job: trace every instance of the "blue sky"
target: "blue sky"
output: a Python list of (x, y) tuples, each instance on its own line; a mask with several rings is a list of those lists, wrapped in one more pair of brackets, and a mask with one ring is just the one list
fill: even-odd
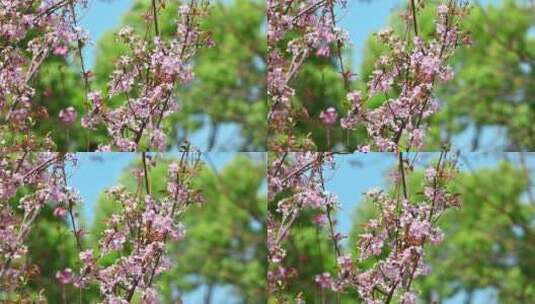
[(353, 48), (353, 54), (352, 58), (354, 71), (359, 73), (359, 68), (362, 62), (362, 56), (364, 49), (365, 43), (371, 33), (377, 32), (386, 26), (389, 17), (395, 9), (400, 7), (400, 0), (385, 0), (355, 1), (348, 1), (346, 9), (340, 9), (337, 15), (337, 21), (339, 26), (347, 31)]
[(94, 206), (101, 192), (117, 183), (120, 176), (127, 165), (135, 158), (136, 154), (132, 153), (127, 153), (112, 152), (108, 153), (76, 153), (78, 161), (76, 168), (70, 168), (69, 184), (79, 191), (82, 197), (84, 205), (83, 214), (88, 223), (92, 223), (94, 212)]
[(98, 40), (105, 32), (118, 28), (120, 24), (122, 16), (132, 6), (133, 0), (89, 0), (87, 9), (82, 10), (80, 17), (80, 26), (89, 31), (90, 37), (92, 43), (84, 48), (84, 58), (86, 60), (88, 67), (92, 67), (95, 61), (94, 52), (95, 44)]

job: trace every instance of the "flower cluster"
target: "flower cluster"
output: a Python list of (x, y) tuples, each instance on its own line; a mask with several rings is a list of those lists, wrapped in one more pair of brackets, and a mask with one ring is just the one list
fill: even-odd
[[(38, 1), (18, 0), (2, 0), (0, 4), (0, 72), (0, 136), (3, 140), (2, 145), (10, 147), (15, 151), (31, 148), (43, 150), (54, 150), (52, 138), (35, 136), (32, 131), (41, 121), (49, 117), (49, 109), (34, 100), (36, 93), (32, 85), (32, 80), (49, 57), (54, 56), (68, 57), (71, 50), (77, 50), (76, 55), (80, 57), (81, 69), (87, 101), (88, 113), (82, 117), (82, 126), (91, 130), (103, 124), (110, 136), (98, 150), (114, 149), (123, 151), (146, 150), (166, 150), (166, 136), (161, 122), (170, 114), (178, 111), (179, 107), (174, 95), (177, 85), (187, 85), (193, 80), (192, 59), (199, 48), (210, 47), (213, 43), (208, 34), (200, 29), (200, 21), (208, 14), (208, 4), (204, 1), (193, 1), (180, 7), (177, 14), (176, 31), (170, 39), (164, 39), (159, 31), (158, 16), (166, 1), (153, 1), (147, 19), (147, 28), (154, 27), (154, 36), (148, 35), (138, 36), (130, 26), (119, 31), (119, 39), (130, 51), (117, 59), (116, 68), (111, 74), (106, 95), (91, 89), (90, 72), (85, 69), (82, 49), (89, 36), (78, 26), (76, 13), (87, 4), (87, 0), (42, 0)], [(58, 118), (63, 125), (75, 124), (78, 114), (73, 106), (69, 106), (59, 112)], [(110, 99), (119, 95), (126, 101), (120, 104)]]
[[(151, 150), (161, 151), (166, 149), (166, 136), (162, 129), (162, 120), (172, 113), (179, 111), (179, 107), (174, 95), (177, 85), (188, 85), (193, 79), (191, 61), (197, 50), (203, 46), (211, 46), (211, 39), (200, 30), (199, 18), (206, 14), (206, 5), (193, 2), (192, 6), (186, 5), (180, 6), (174, 37), (168, 40), (164, 40), (159, 32), (157, 21), (158, 14), (155, 8), (151, 20), (154, 25), (156, 35), (150, 42), (135, 33), (133, 28), (128, 26), (120, 30), (118, 34), (119, 40), (129, 48), (129, 54), (122, 55), (117, 61), (116, 68), (110, 76), (107, 96), (103, 96), (102, 92), (95, 91), (88, 94), (91, 110), (89, 114), (82, 119), (82, 126), (92, 129), (102, 124), (106, 127), (111, 140), (109, 144), (101, 146), (98, 150), (109, 150), (113, 148), (122, 151), (134, 151), (140, 149), (140, 143), (144, 136)], [(125, 102), (119, 106), (112, 108), (108, 100), (119, 95), (125, 96)]]
[[(438, 245), (443, 239), (443, 234), (436, 225), (443, 212), (452, 207), (460, 207), (459, 198), (453, 193), (447, 192), (446, 183), (454, 177), (455, 170), (455, 160), (442, 153), (436, 165), (428, 167), (423, 187), (424, 191), (423, 198), (413, 198), (409, 193), (405, 179), (410, 167), (400, 153), (399, 167), (393, 176), (396, 190), (393, 194), (374, 189), (366, 193), (367, 200), (376, 205), (379, 211), (377, 217), (369, 220), (360, 237), (357, 246), (359, 255), (356, 261), (349, 255), (338, 256), (338, 275), (332, 279), (329, 273), (317, 275), (316, 281), (323, 288), (328, 288), (338, 292), (348, 288), (355, 288), (366, 303), (388, 303), (393, 299), (397, 297), (400, 303), (413, 304), (416, 299), (416, 294), (412, 285), (415, 278), (424, 275), (430, 271), (424, 262), (425, 251), (424, 244)], [(359, 270), (355, 262), (362, 262), (371, 258), (375, 261), (371, 268)]]
[[(129, 303), (136, 293), (143, 303), (157, 303), (157, 294), (154, 288), (154, 282), (157, 276), (169, 268), (170, 263), (165, 256), (166, 243), (183, 239), (186, 233), (186, 228), (179, 220), (191, 205), (203, 201), (201, 194), (190, 187), (191, 179), (199, 164), (198, 156), (190, 156), (184, 153), (180, 161), (169, 164), (167, 192), (161, 197), (152, 193), (150, 181), (150, 168), (156, 165), (155, 160), (142, 153), (142, 168), (133, 173), (138, 177), (138, 188), (134, 193), (122, 186), (112, 188), (107, 192), (111, 199), (120, 205), (119, 211), (113, 214), (106, 220), (104, 229), (99, 241), (98, 250), (89, 249), (80, 251), (79, 259), (82, 266), (76, 275), (70, 268), (57, 272), (57, 280), (63, 284), (73, 284), (82, 289), (93, 283), (98, 284), (105, 303)], [(111, 265), (103, 266), (100, 261), (111, 254), (119, 254)]]
[(341, 127), (347, 130), (355, 130), (359, 124), (364, 126), (371, 141), (369, 145), (380, 151), (397, 151), (401, 149), (421, 149), (424, 143), (425, 129), (423, 121), (438, 110), (438, 104), (433, 97), (433, 88), (436, 81), (443, 82), (450, 81), (453, 77), (453, 71), (447, 64), (448, 58), (452, 56), (455, 50), (467, 40), (467, 36), (460, 30), (459, 24), (462, 18), (466, 13), (466, 6), (459, 6), (453, 1), (447, 6), (443, 4), (439, 5), (437, 11), (438, 15), (434, 37), (426, 42), (419, 34), (417, 25), (416, 8), (407, 19), (413, 24), (414, 36), (411, 43), (396, 35), (392, 29), (383, 30), (377, 34), (378, 39), (389, 48), (389, 54), (380, 56), (375, 64), (375, 68), (367, 84), (367, 98), (369, 99), (377, 95), (384, 95), (386, 99), (381, 106), (368, 110), (364, 105), (367, 100), (362, 98), (362, 93), (358, 91), (350, 92), (347, 97), (351, 106), (345, 116), (340, 121)]
[(268, 258), (270, 266), (268, 273), (268, 281), (270, 292), (275, 294), (284, 289), (287, 282), (297, 272), (293, 268), (284, 266), (284, 261), (286, 254), (283, 244), (291, 232), (292, 225), (305, 209), (319, 210), (323, 213), (328, 213), (336, 207), (336, 197), (323, 188), (323, 165), (334, 164), (332, 153), (284, 153), (273, 160), (269, 168), (268, 177), (268, 200), (277, 204), (276, 211), (268, 216), (267, 225), (267, 238)]
[[(75, 5), (84, 5), (83, 0), (65, 1), (61, 0), (45, 1), (11, 0), (2, 0), (0, 4), (0, 114), (0, 138), (11, 140), (3, 144), (10, 145), (19, 151), (18, 146), (43, 146), (49, 150), (52, 146), (50, 139), (41, 140), (30, 132), (36, 121), (48, 116), (47, 109), (34, 102), (35, 90), (32, 86), (32, 80), (38, 72), (40, 67), (46, 59), (53, 55), (66, 56), (71, 49), (71, 45), (75, 42), (82, 44), (86, 41), (87, 37), (83, 30), (76, 26), (74, 11)], [(23, 138), (11, 138), (10, 134), (19, 132), (30, 135)]]
[[(433, 89), (436, 81), (445, 82), (453, 79), (453, 71), (446, 63), (459, 46), (470, 41), (467, 35), (460, 30), (460, 22), (467, 13), (467, 6), (454, 1), (438, 5), (436, 27), (433, 37), (427, 38), (418, 30), (417, 16), (422, 6), (415, 7), (414, 1), (410, 1), (408, 13), (403, 13), (407, 24), (407, 32), (413, 31), (412, 35), (399, 36), (390, 28), (378, 33), (377, 38), (389, 49), (375, 62), (375, 68), (368, 81), (366, 94), (351, 89), (352, 73), (344, 68), (340, 49), (347, 44), (347, 36), (335, 23), (334, 6), (341, 4), (336, 1), (271, 1), (268, 5), (268, 40), (269, 44), (268, 65), (268, 92), (271, 98), (271, 109), (269, 115), (270, 131), (272, 135), (290, 134), (283, 140), (276, 136), (272, 136), (269, 143), (272, 150), (290, 150), (301, 149), (299, 141), (291, 133), (291, 128), (298, 119), (297, 114), (292, 112), (292, 98), (295, 93), (289, 83), (310, 56), (330, 56), (333, 49), (346, 91), (348, 104), (347, 111), (340, 119), (340, 126), (348, 132), (356, 130), (359, 126), (366, 130), (369, 139), (360, 143), (359, 150), (398, 151), (404, 149), (421, 148), (424, 142), (425, 128), (425, 120), (438, 110), (438, 104), (433, 98)], [(338, 114), (335, 108), (331, 107), (321, 112), (319, 120), (327, 128), (332, 128), (336, 123)], [(382, 105), (368, 108), (367, 101), (377, 95), (386, 98)]]
[[(316, 210), (317, 214), (313, 219), (314, 223), (323, 226), (327, 221), (327, 232), (332, 243), (337, 264), (337, 274), (326, 272), (316, 275), (314, 280), (321, 289), (341, 293), (349, 289), (357, 290), (361, 300), (369, 304), (388, 303), (397, 298), (400, 303), (413, 304), (416, 300), (416, 292), (413, 286), (414, 279), (431, 271), (424, 262), (426, 244), (438, 245), (445, 237), (437, 225), (438, 220), (447, 209), (460, 206), (459, 197), (448, 190), (447, 184), (456, 174), (456, 159), (443, 152), (436, 163), (426, 169), (422, 189), (408, 189), (407, 178), (413, 167), (399, 152), (399, 165), (393, 174), (393, 191), (385, 192), (378, 189), (372, 189), (366, 193), (366, 200), (376, 206), (378, 210), (377, 216), (368, 221), (356, 244), (358, 257), (354, 258), (351, 254), (344, 254), (339, 242), (343, 238), (333, 227), (332, 213), (336, 208), (336, 198), (324, 190), (324, 181), (322, 170), (324, 165), (334, 166), (332, 153), (299, 153), (295, 155), (285, 154), (277, 158), (272, 162), (269, 173), (270, 203), (276, 203), (277, 207), (268, 219), (268, 244), (269, 264), (268, 281), (271, 293), (282, 303), (286, 303), (284, 291), (291, 279), (298, 275), (296, 269), (284, 266), (284, 258), (288, 255), (283, 246), (284, 242), (291, 233), (291, 226), (306, 208)], [(373, 262), (371, 267), (359, 266), (369, 264)]]
[(23, 260), (28, 250), (25, 242), (42, 210), (47, 206), (65, 211), (62, 215), (69, 211), (71, 215), (73, 207), (80, 202), (77, 192), (66, 185), (65, 163), (76, 163), (74, 155), (53, 153), (14, 153), (12, 154), (0, 154), (0, 289), (9, 291), (17, 289), (24, 280), (31, 266)]
[[(295, 93), (290, 83), (308, 57), (312, 55), (326, 57), (330, 56), (332, 47), (336, 48), (339, 55), (340, 49), (347, 41), (347, 34), (335, 25), (334, 7), (340, 1), (329, 1), (299, 0), (295, 1), (269, 0), (267, 13), (268, 23), (268, 73), (267, 77), (268, 93), (271, 99), (271, 108), (268, 117), (270, 132), (289, 134), (293, 123), (292, 116), (291, 99)], [(296, 148), (289, 141), (286, 149)], [(273, 150), (282, 150), (272, 145)]]

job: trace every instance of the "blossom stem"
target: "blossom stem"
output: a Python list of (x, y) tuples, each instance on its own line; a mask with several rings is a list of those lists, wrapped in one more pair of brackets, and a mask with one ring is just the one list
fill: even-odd
[(411, 7), (413, 23), (414, 30), (415, 36), (418, 36), (418, 29), (416, 13), (416, 9), (414, 0), (411, 0)]
[(156, 3), (157, 0), (152, 0), (152, 10), (154, 22), (154, 24), (156, 36), (160, 36), (158, 24), (157, 8)]
[(399, 168), (401, 177), (402, 185), (403, 195), (405, 199), (408, 199), (407, 187), (406, 183), (405, 172), (404, 167), (403, 152), (399, 152), (398, 154), (399, 164)]
[(142, 152), (142, 161), (144, 173), (144, 177), (146, 192), (149, 196), (151, 194), (151, 190), (150, 183), (148, 175), (149, 174), (147, 165), (146, 156), (146, 152)]

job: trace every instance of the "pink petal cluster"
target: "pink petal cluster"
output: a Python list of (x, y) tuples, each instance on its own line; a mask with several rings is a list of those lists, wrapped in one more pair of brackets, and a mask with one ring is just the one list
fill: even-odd
[[(270, 131), (277, 133), (287, 133), (292, 126), (291, 107), (290, 101), (295, 92), (290, 83), (309, 56), (329, 57), (331, 53), (331, 49), (340, 47), (347, 42), (347, 33), (336, 26), (334, 16), (331, 9), (342, 1), (330, 1), (320, 2), (309, 0), (286, 1), (282, 0), (269, 0), (267, 13), (268, 25), (268, 61), (267, 90), (271, 100), (271, 106), (268, 118)], [(328, 126), (332, 125), (336, 119), (334, 109), (325, 111), (320, 118), (323, 123)], [(281, 47), (281, 41), (289, 37), (293, 37)]]
[[(82, 266), (78, 274), (71, 280), (74, 285), (83, 288), (95, 282), (99, 287), (105, 303), (129, 303), (134, 294), (139, 294), (145, 303), (157, 303), (158, 299), (157, 294), (153, 286), (156, 277), (169, 268), (169, 263), (165, 255), (167, 243), (184, 239), (186, 232), (185, 227), (179, 220), (192, 202), (202, 201), (198, 191), (194, 191), (190, 186), (190, 175), (195, 172), (194, 167), (200, 164), (195, 160), (183, 160), (192, 157), (185, 153), (180, 163), (171, 163), (168, 168), (168, 184), (173, 185), (165, 197), (155, 198), (150, 192), (150, 187), (142, 182), (149, 176), (149, 169), (157, 164), (143, 153), (143, 168), (135, 171), (145, 189), (132, 192), (121, 186), (110, 189), (108, 193), (112, 200), (120, 204), (119, 212), (113, 214), (107, 219), (105, 228), (100, 238), (98, 251), (86, 250), (80, 252), (79, 257)], [(120, 255), (111, 265), (105, 266), (100, 265), (98, 261), (112, 253)], [(130, 248), (125, 255), (124, 248)], [(143, 190), (146, 195), (139, 195)]]
[[(345, 70), (340, 49), (347, 45), (347, 35), (336, 26), (335, 5), (345, 6), (343, 1), (316, 1), (302, 0), (289, 2), (274, 0), (268, 2), (268, 94), (271, 99), (269, 122), (270, 134), (282, 136), (271, 136), (269, 142), (271, 150), (280, 151), (302, 149), (304, 148), (296, 136), (292, 134), (292, 127), (301, 119), (298, 115), (302, 112), (293, 109), (292, 98), (296, 94), (290, 83), (311, 56), (327, 57), (331, 56), (335, 58), (347, 93), (348, 107), (344, 117), (340, 117), (340, 128), (353, 132), (360, 125), (367, 133), (367, 138), (358, 145), (381, 151), (399, 151), (403, 149), (423, 148), (426, 129), (425, 120), (438, 110), (438, 104), (432, 96), (436, 82), (450, 81), (453, 77), (453, 71), (447, 64), (448, 60), (464, 42), (469, 40), (459, 25), (468, 10), (464, 4), (440, 4), (438, 8), (434, 36), (424, 40), (416, 24), (409, 21), (418, 17), (419, 8), (408, 12), (407, 30), (403, 37), (398, 35), (390, 28), (377, 33), (378, 40), (387, 47), (388, 51), (378, 58), (367, 85), (365, 94), (351, 89), (351, 71)], [(320, 112), (319, 120), (327, 128), (332, 128), (337, 119), (337, 113), (333, 107)], [(368, 108), (366, 102), (377, 95), (384, 96), (386, 100), (378, 107)]]
[[(366, 193), (366, 200), (378, 207), (377, 216), (368, 221), (356, 245), (358, 256), (354, 257), (343, 252), (339, 242), (343, 236), (334, 230), (334, 222), (331, 212), (335, 211), (336, 199), (325, 192), (323, 172), (325, 166), (334, 166), (332, 153), (280, 153), (271, 163), (268, 173), (268, 187), (270, 203), (277, 203), (276, 213), (268, 215), (268, 234), (267, 238), (269, 265), (268, 278), (271, 294), (277, 299), (283, 299), (285, 289), (297, 274), (294, 268), (284, 265), (289, 250), (284, 247), (285, 241), (292, 232), (292, 225), (305, 209), (317, 210), (318, 214), (312, 220), (316, 223), (316, 218), (322, 216), (321, 223), (328, 223), (326, 230), (329, 234), (336, 255), (337, 269), (335, 274), (327, 272), (316, 275), (314, 280), (320, 288), (342, 293), (349, 289), (358, 290), (359, 298), (365, 303), (384, 303), (395, 297), (401, 303), (415, 303), (416, 297), (413, 281), (429, 272), (429, 268), (424, 262), (426, 245), (439, 245), (445, 237), (437, 225), (438, 219), (450, 208), (460, 206), (458, 196), (447, 189), (446, 185), (455, 175), (455, 157), (450, 157), (443, 151), (437, 163), (427, 168), (420, 193), (424, 193), (424, 201), (416, 200), (409, 195), (405, 181), (412, 168), (408, 166), (402, 154), (398, 154), (400, 161), (396, 174), (392, 174), (394, 185), (397, 191), (388, 192), (377, 189), (372, 189)], [(373, 266), (366, 268), (358, 265), (368, 265), (371, 261)]]
[(77, 115), (77, 113), (75, 109), (72, 106), (65, 109), (62, 109), (59, 114), (59, 118), (62, 123), (68, 125), (69, 125), (75, 122)]
[[(163, 129), (163, 120), (170, 115), (180, 110), (175, 96), (176, 86), (189, 84), (194, 78), (191, 63), (192, 59), (200, 47), (209, 47), (213, 42), (201, 31), (199, 23), (201, 15), (206, 13), (204, 7), (193, 3), (194, 7), (182, 7), (179, 11), (179, 16), (176, 26), (176, 32), (172, 39), (163, 40), (158, 31), (152, 41), (148, 41), (142, 36), (137, 34), (132, 27), (127, 26), (120, 30), (118, 34), (119, 42), (124, 43), (129, 50), (127, 54), (122, 55), (116, 62), (116, 69), (112, 72), (108, 85), (108, 95), (106, 99), (99, 91), (89, 93), (88, 98), (92, 106), (90, 113), (82, 119), (82, 124), (88, 128), (93, 128), (99, 125), (104, 125), (111, 140), (110, 145), (101, 145), (100, 150), (116, 149), (120, 151), (136, 151), (140, 149), (140, 143), (143, 138), (147, 138), (151, 150), (164, 151), (167, 147), (167, 137)], [(108, 99), (121, 95), (125, 101), (116, 108), (107, 107)]]
[[(66, 216), (68, 210), (80, 202), (78, 194), (66, 184), (65, 164), (77, 162), (73, 155), (56, 153), (2, 153), (0, 155), (0, 221), (3, 225), (0, 225), (0, 284), (3, 290), (11, 291), (17, 290), (28, 275), (27, 261), (25, 259), (28, 249), (25, 243), (41, 213), (45, 207), (55, 207), (54, 214), (61, 217)], [(65, 285), (73, 278), (69, 270), (57, 274), (57, 279)], [(17, 193), (26, 193), (18, 199), (16, 206), (9, 201), (16, 197)], [(23, 187), (25, 191), (19, 192)]]
[[(12, 143), (18, 145), (36, 141), (41, 143), (45, 149), (49, 150), (51, 138), (43, 139), (34, 135), (31, 129), (32, 122), (47, 117), (48, 113), (45, 108), (36, 112), (32, 108), (36, 106), (34, 102), (35, 90), (32, 86), (32, 80), (45, 60), (54, 55), (66, 56), (70, 49), (70, 45), (74, 42), (84, 43), (88, 36), (83, 31), (72, 24), (72, 20), (76, 18), (70, 5), (76, 6), (84, 1), (76, 0), (72, 1), (46, 0), (31, 1), (21, 0), (10, 0), (1, 2), (0, 9), (0, 108), (1, 118), (4, 122), (0, 128), (0, 135), (22, 133), (27, 136)], [(73, 120), (73, 115), (68, 109), (60, 119), (68, 124)]]
[(345, 129), (354, 130), (358, 123), (365, 127), (373, 147), (380, 151), (397, 151), (401, 149), (422, 148), (426, 131), (424, 120), (438, 110), (438, 104), (433, 98), (433, 91), (436, 81), (450, 81), (453, 77), (453, 72), (446, 62), (461, 44), (464, 36), (458, 25), (465, 12), (465, 7), (448, 7), (443, 4), (439, 6), (435, 37), (428, 41), (424, 41), (416, 31), (413, 41), (405, 41), (390, 29), (382, 31), (377, 34), (378, 39), (390, 49), (391, 56), (381, 56), (375, 64), (375, 68), (367, 85), (367, 94), (369, 98), (379, 94), (386, 96), (386, 100), (380, 107), (372, 109), (361, 108), (355, 109), (353, 105), (345, 117), (341, 119), (341, 127)]
[[(315, 218), (315, 222), (320, 225), (332, 220), (325, 215), (326, 210), (333, 210), (337, 208), (337, 197), (323, 188), (322, 177), (323, 166), (334, 165), (332, 155), (328, 153), (309, 153), (285, 153), (274, 159), (268, 169), (268, 197), (270, 201), (276, 198), (279, 193), (286, 193), (286, 197), (278, 199), (276, 213), (268, 215), (267, 226), (267, 236), (268, 258), (270, 265), (268, 272), (268, 284), (272, 293), (276, 294), (283, 289), (286, 283), (296, 275), (296, 270), (284, 264), (287, 252), (283, 244), (291, 232), (292, 225), (304, 210), (314, 210), (318, 212)], [(341, 265), (347, 265), (347, 261), (340, 260)], [(333, 236), (335, 242), (339, 241), (339, 237)], [(323, 282), (329, 278), (318, 278)]]

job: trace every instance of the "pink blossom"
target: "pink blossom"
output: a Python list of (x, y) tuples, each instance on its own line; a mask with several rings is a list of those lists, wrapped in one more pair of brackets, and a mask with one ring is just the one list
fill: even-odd
[(157, 304), (158, 302), (158, 295), (155, 289), (153, 288), (149, 288), (143, 291), (142, 299), (141, 303), (146, 304)]
[(74, 275), (71, 269), (69, 268), (67, 268), (65, 269), (56, 273), (56, 278), (60, 283), (64, 285), (72, 283), (74, 279)]
[(87, 265), (92, 263), (93, 261), (93, 250), (89, 249), (84, 251), (83, 251), (79, 253), (79, 257), (82, 262)]
[(383, 244), (384, 240), (381, 236), (375, 236), (369, 233), (365, 233), (360, 235), (359, 246), (361, 251), (360, 254), (360, 259), (363, 260), (371, 256), (375, 256), (379, 255), (382, 251)]
[(321, 47), (316, 51), (316, 55), (320, 57), (328, 57), (330, 54), (330, 50), (329, 46), (326, 45)]
[[(420, 37), (416, 29), (414, 34), (399, 36), (392, 28), (377, 32), (377, 38), (388, 50), (378, 58), (367, 85), (367, 97), (351, 91), (351, 70), (340, 70), (350, 105), (345, 116), (340, 119), (341, 128), (351, 132), (357, 130), (359, 125), (368, 133), (362, 144), (369, 145), (372, 149), (380, 151), (397, 151), (401, 149), (422, 149), (425, 143), (426, 119), (438, 110), (437, 103), (433, 99), (434, 86), (437, 80), (443, 82), (450, 81), (454, 76), (451, 68), (447, 66), (447, 61), (467, 36), (457, 25), (467, 11), (463, 5), (440, 4), (438, 8), (435, 34), (430, 37)], [(303, 119), (297, 114), (303, 111), (293, 111), (291, 99), (295, 94), (295, 90), (288, 84), (304, 65), (306, 60), (314, 54), (318, 56), (330, 55), (329, 51), (339, 53), (346, 42), (346, 34), (338, 28), (330, 15), (329, 2), (314, 4), (315, 9), (308, 11), (309, 2), (297, 0), (286, 5), (277, 0), (270, 0), (268, 12), (268, 94), (271, 100), (271, 107), (269, 115), (269, 126), (274, 134), (289, 134), (294, 123)], [(274, 140), (269, 142), (276, 148), (284, 150), (291, 146), (295, 150), (307, 149), (294, 135), (283, 140), (278, 136), (273, 136)], [(327, 127), (333, 127), (337, 117), (334, 109), (330, 113), (328, 108), (320, 113), (320, 120)], [(367, 100), (377, 95), (385, 96), (386, 100), (381, 105), (368, 108), (363, 107)], [(337, 54), (333, 54), (338, 58), (337, 67), (343, 69), (343, 58)], [(287, 43), (280, 43), (285, 37), (289, 38)], [(413, 26), (409, 23), (407, 28), (412, 30)], [(409, 147), (400, 147), (405, 144)]]
[(316, 275), (315, 280), (315, 282), (319, 284), (321, 288), (326, 289), (330, 289), (333, 284), (333, 280), (331, 277), (330, 273), (329, 273), (326, 272), (319, 275)]
[(394, 72), (387, 72), (380, 70), (376, 70), (372, 72), (370, 81), (368, 83), (368, 94), (371, 96), (384, 92), (388, 92), (391, 88), (394, 83), (394, 78), (398, 75)]
[(348, 93), (346, 97), (351, 103), (353, 107), (358, 108), (360, 107), (362, 100), (362, 96), (360, 91), (353, 91), (349, 93)]
[(344, 117), (340, 119), (340, 124), (343, 129), (354, 130), (355, 130), (358, 123), (358, 121), (354, 116), (350, 115), (348, 117)]
[(417, 241), (420, 242), (429, 234), (431, 228), (431, 224), (428, 222), (415, 219), (411, 221), (409, 230), (409, 235), (412, 239)]
[(185, 226), (181, 223), (176, 224), (178, 225), (172, 227), (169, 232), (170, 235), (173, 240), (183, 240), (186, 234), (186, 230)]
[(337, 263), (340, 268), (341, 271), (343, 272), (350, 273), (353, 269), (353, 262), (350, 254), (344, 254), (346, 255), (339, 256), (337, 259)]
[(103, 234), (105, 236), (101, 239), (100, 244), (105, 253), (111, 251), (118, 250), (122, 249), (123, 246), (126, 241), (126, 236), (123, 232), (119, 232), (112, 229), (106, 229)]
[(336, 122), (337, 116), (337, 112), (335, 108), (331, 107), (330, 107), (320, 113), (320, 119), (325, 126), (331, 126), (335, 124)]
[[(370, 200), (377, 208), (377, 216), (368, 222), (359, 238), (356, 250), (360, 253), (358, 260), (362, 261), (374, 255), (374, 262), (369, 269), (363, 272), (354, 262), (352, 254), (341, 254), (338, 245), (343, 235), (334, 230), (326, 229), (333, 246), (338, 267), (336, 277), (327, 272), (316, 275), (314, 280), (323, 289), (327, 288), (337, 293), (344, 292), (348, 287), (357, 289), (361, 300), (366, 303), (382, 303), (386, 299), (374, 291), (378, 289), (392, 290), (403, 302), (412, 303), (416, 300), (415, 294), (403, 282), (410, 282), (425, 274), (424, 252), (428, 244), (435, 245), (441, 242), (444, 236), (436, 224), (448, 204), (439, 202), (443, 200), (447, 201), (451, 195), (445, 185), (453, 176), (449, 170), (456, 170), (445, 166), (433, 165), (429, 169), (420, 189), (413, 189), (417, 193), (425, 192), (442, 193), (434, 196), (434, 201), (415, 202), (409, 191), (405, 196), (395, 192), (372, 189), (366, 193), (366, 200)], [(267, 240), (270, 268), (268, 278), (271, 291), (280, 291), (287, 284), (291, 284), (292, 277), (274, 274), (276, 269), (287, 268), (284, 264), (288, 252), (284, 247), (284, 241), (291, 233), (292, 223), (308, 205), (315, 208), (321, 213), (312, 218), (312, 222), (319, 215), (326, 216), (330, 214), (327, 206), (336, 206), (336, 203), (324, 203), (334, 197), (324, 188), (322, 171), (328, 162), (330, 168), (335, 166), (331, 158), (323, 158), (324, 153), (299, 153), (295, 158), (290, 154), (281, 154), (270, 163), (268, 181), (283, 181), (274, 186), (267, 184), (270, 190), (284, 193), (283, 198), (276, 200), (280, 221), (274, 215), (268, 214)], [(403, 181), (412, 170), (406, 166), (406, 161), (401, 153), (400, 166), (395, 167), (396, 177), (392, 182), (400, 189), (407, 186)], [(447, 152), (439, 158), (447, 164)], [(275, 194), (269, 200), (273, 200), (279, 195)], [(289, 198), (287, 193), (294, 193)], [(280, 155), (285, 155), (281, 160)]]
[(436, 245), (440, 244), (443, 240), (444, 238), (444, 234), (440, 229), (436, 228), (430, 233), (429, 238), (431, 244)]
[(62, 109), (59, 114), (59, 118), (62, 123), (67, 124), (65, 125), (71, 124), (76, 120), (77, 114), (76, 110), (72, 106), (65, 109)]
[(409, 133), (409, 137), (411, 144), (411, 146), (418, 148), (421, 148), (423, 145), (424, 136), (424, 132), (420, 129), (414, 129)]
[(61, 218), (65, 217), (67, 214), (67, 210), (63, 208), (58, 206), (59, 207), (54, 208), (54, 209), (53, 213), (55, 217)]
[(157, 129), (152, 132), (151, 141), (151, 147), (159, 151), (164, 151), (166, 148), (166, 134), (159, 129)]
[(177, 162), (171, 162), (168, 167), (168, 172), (169, 176), (176, 176), (176, 175), (179, 171), (179, 166)]
[(89, 92), (88, 97), (89, 101), (92, 102), (93, 105), (95, 109), (100, 109), (102, 106), (102, 96), (100, 91), (95, 91), (90, 93)]
[[(193, 68), (191, 62), (197, 50), (201, 47), (208, 47), (213, 43), (208, 34), (203, 32), (195, 18), (203, 15), (205, 7), (193, 3), (180, 10), (181, 17), (177, 21), (175, 34), (165, 38), (157, 33), (153, 41), (149, 42), (131, 27), (126, 27), (120, 30), (118, 34), (119, 38), (126, 46), (131, 54), (121, 56), (108, 82), (109, 94), (108, 99), (125, 92), (127, 97), (123, 102), (111, 107), (103, 107), (104, 101), (101, 95), (92, 93), (89, 97), (93, 110), (81, 120), (84, 127), (93, 128), (101, 124), (105, 126), (110, 138), (109, 144), (121, 151), (134, 151), (140, 148), (140, 142), (148, 142), (151, 149), (162, 151), (166, 149), (166, 136), (161, 129), (162, 121), (171, 114), (180, 111), (180, 107), (174, 97), (177, 86), (190, 83), (194, 77)], [(148, 22), (155, 22), (152, 15)], [(146, 81), (147, 76), (152, 81)]]
[(67, 55), (68, 51), (69, 50), (67, 46), (63, 45), (55, 48), (53, 53), (56, 55), (64, 56)]
[(370, 151), (370, 146), (368, 145), (362, 145), (364, 146), (361, 146), (358, 148), (358, 152), (367, 153), (371, 152)]
[(323, 213), (319, 213), (321, 214), (318, 214), (313, 217), (313, 221), (316, 225), (321, 226), (328, 222), (327, 221), (327, 216)]
[(304, 206), (308, 206), (314, 208), (318, 208), (325, 204), (326, 200), (322, 194), (316, 189), (307, 189), (307, 190), (299, 194), (299, 200), (303, 205)]
[(412, 292), (405, 292), (403, 296), (402, 303), (403, 304), (415, 304), (416, 302), (416, 295)]
[(444, 4), (439, 4), (441, 5), (437, 6), (437, 11), (439, 15), (445, 15), (447, 14), (449, 10), (448, 6)]
[(122, 138), (118, 138), (115, 143), (121, 152), (122, 151), (134, 151), (137, 149), (137, 145), (135, 142), (128, 139)]
[(430, 166), (426, 168), (425, 172), (425, 176), (426, 180), (431, 181), (433, 181), (436, 176), (437, 173), (434, 167)]

